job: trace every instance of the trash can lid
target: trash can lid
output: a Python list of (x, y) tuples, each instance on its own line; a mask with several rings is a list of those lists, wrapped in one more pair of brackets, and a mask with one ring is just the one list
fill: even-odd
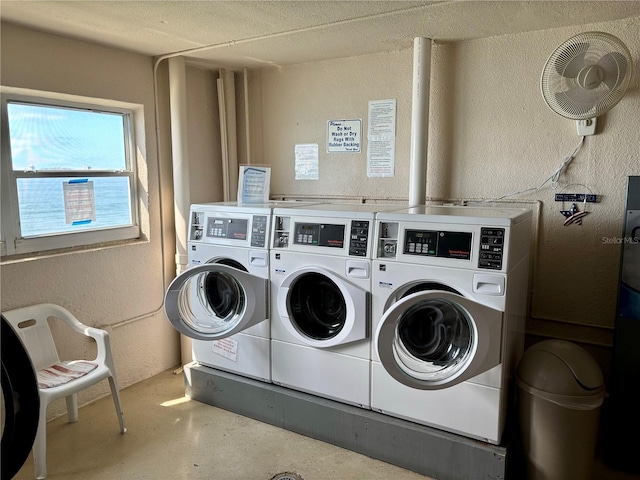
[(548, 393), (572, 396), (581, 396), (602, 395), (604, 382), (601, 370), (593, 358), (586, 350), (571, 342), (553, 339), (540, 342), (529, 348), (525, 353), (517, 369), (517, 378), (518, 382)]

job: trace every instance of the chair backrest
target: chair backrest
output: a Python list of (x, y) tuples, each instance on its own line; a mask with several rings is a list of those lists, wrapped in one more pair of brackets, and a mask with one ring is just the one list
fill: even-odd
[(33, 305), (5, 312), (3, 314), (22, 341), (26, 350), (30, 357), (36, 371), (51, 365), (60, 361), (47, 318), (58, 316), (56, 311), (50, 308), (46, 305)]

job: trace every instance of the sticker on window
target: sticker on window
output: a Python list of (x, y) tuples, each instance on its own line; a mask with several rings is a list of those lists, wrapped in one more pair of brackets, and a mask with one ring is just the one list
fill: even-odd
[(75, 179), (63, 183), (63, 189), (66, 224), (81, 225), (96, 221), (94, 186), (93, 182), (86, 179)]

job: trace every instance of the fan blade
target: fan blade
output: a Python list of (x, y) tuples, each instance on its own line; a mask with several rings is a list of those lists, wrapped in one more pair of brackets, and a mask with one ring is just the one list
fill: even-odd
[(591, 111), (592, 113), (598, 99), (592, 90), (587, 90), (577, 87), (561, 92), (555, 93), (555, 97), (556, 101), (565, 111), (569, 112), (576, 117), (590, 118), (596, 115), (587, 116)]
[(576, 78), (581, 69), (585, 66), (585, 55), (590, 45), (584, 42), (579, 43), (570, 44), (564, 48), (564, 50), (558, 53), (554, 63), (556, 70), (561, 76), (568, 78)]
[(615, 89), (623, 80), (627, 73), (628, 66), (625, 56), (619, 52), (613, 52), (605, 55), (598, 61), (597, 65), (603, 69), (604, 73), (603, 81), (609, 88), (611, 90)]

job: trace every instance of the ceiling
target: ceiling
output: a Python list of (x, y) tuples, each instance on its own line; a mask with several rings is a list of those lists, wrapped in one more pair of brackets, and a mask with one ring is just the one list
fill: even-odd
[(640, 15), (640, 1), (466, 1), (462, 0), (430, 1), (321, 0), (313, 1), (238, 0), (234, 1), (54, 1), (2, 0), (0, 4), (0, 18), (4, 21), (70, 37), (153, 56), (162, 56), (184, 51), (188, 58), (215, 66), (231, 68), (274, 66), (325, 60), (408, 48), (415, 37), (428, 37), (440, 42), (449, 42), (629, 18)]

